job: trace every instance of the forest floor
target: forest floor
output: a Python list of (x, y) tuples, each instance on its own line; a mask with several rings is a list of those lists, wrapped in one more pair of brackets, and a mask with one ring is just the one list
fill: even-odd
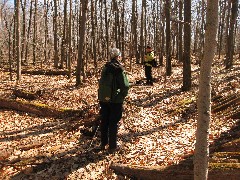
[[(133, 64), (132, 71), (126, 63), (129, 80), (133, 82), (124, 106), (123, 117), (119, 124), (118, 143), (121, 149), (113, 154), (98, 150), (100, 142), (98, 130), (94, 137), (85, 134), (92, 129), (81, 124), (81, 119), (72, 121), (69, 117), (61, 118), (42, 117), (31, 113), (12, 110), (4, 108), (0, 109), (0, 179), (130, 179), (139, 178), (136, 174), (129, 176), (117, 173), (109, 166), (118, 164), (130, 167), (143, 167), (147, 168), (162, 167), (172, 168), (172, 173), (175, 167), (188, 159), (192, 165), (192, 157), (195, 147), (195, 135), (197, 123), (197, 108), (198, 84), (200, 69), (198, 65), (192, 64), (192, 90), (188, 92), (181, 91), (182, 81), (182, 65), (173, 62), (172, 74), (169, 78), (164, 75), (165, 70), (161, 67), (153, 69), (155, 81), (154, 86), (147, 86), (134, 83), (145, 78), (142, 65)], [(82, 109), (89, 106), (91, 115), (97, 116), (99, 110), (97, 98), (97, 84), (99, 77), (99, 71), (93, 74), (93, 69), (89, 66), (87, 78), (79, 88), (75, 88), (75, 75), (69, 79), (65, 76), (52, 76), (23, 74), (21, 82), (10, 81), (9, 73), (0, 68), (0, 98), (26, 100), (12, 96), (15, 88), (33, 92), (40, 90), (44, 93), (30, 103), (45, 104), (56, 109), (61, 108)], [(239, 164), (240, 143), (236, 135), (239, 131), (239, 117), (229, 116), (228, 106), (213, 112), (209, 130), (210, 154), (216, 153), (226, 143), (231, 142), (232, 146), (225, 146), (224, 152), (238, 152), (233, 162)], [(240, 59), (236, 60), (233, 68), (228, 70), (224, 69), (223, 60), (215, 59), (212, 68), (212, 96), (222, 100), (234, 94), (239, 98), (240, 90)], [(236, 111), (240, 111), (239, 101), (234, 104), (229, 103), (229, 107), (233, 105)], [(217, 107), (217, 103), (222, 103), (216, 100), (211, 105)], [(191, 177), (185, 178), (183, 176), (178, 179), (192, 179)], [(176, 176), (180, 171), (171, 174)], [(239, 166), (235, 175), (240, 171)]]

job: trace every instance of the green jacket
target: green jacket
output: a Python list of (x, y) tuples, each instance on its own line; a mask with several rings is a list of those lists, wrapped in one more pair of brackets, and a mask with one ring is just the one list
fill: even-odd
[[(123, 103), (123, 102), (125, 98), (128, 94), (129, 86), (129, 82), (127, 77), (122, 66), (116, 59), (112, 59), (110, 62), (106, 63), (102, 70), (101, 77), (99, 83), (99, 88), (101, 85), (102, 79), (105, 73), (112, 73), (112, 74), (116, 81), (115, 82), (116, 86), (114, 89), (113, 95), (111, 101), (108, 102), (115, 103)], [(98, 89), (98, 100), (104, 102), (106, 102), (103, 95), (105, 93), (100, 93), (104, 91), (104, 90), (99, 91)]]

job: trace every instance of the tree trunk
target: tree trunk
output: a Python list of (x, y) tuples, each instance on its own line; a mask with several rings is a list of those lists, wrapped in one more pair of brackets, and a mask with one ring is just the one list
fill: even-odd
[(34, 23), (33, 38), (33, 65), (36, 65), (36, 58), (37, 48), (36, 50), (37, 44), (37, 8), (38, 0), (35, 0), (34, 16)]
[(170, 76), (172, 73), (171, 56), (171, 39), (170, 22), (170, 16), (171, 2), (170, 0), (166, 0), (165, 8), (166, 24), (166, 76)]
[(94, 65), (95, 69), (97, 69), (97, 54), (96, 47), (97, 49), (96, 44), (96, 23), (95, 21), (96, 17), (95, 19), (96, 14), (94, 1), (92, 0), (91, 1), (91, 17), (92, 33), (91, 35), (92, 39), (92, 49), (93, 53)]
[(17, 59), (17, 80), (20, 81), (21, 79), (21, 41), (20, 24), (20, 0), (16, 0), (15, 12), (16, 24), (16, 45), (17, 57), (16, 55)]
[(191, 0), (184, 0), (184, 37), (184, 51), (183, 68), (183, 85), (182, 90), (185, 91), (189, 91), (191, 88), (191, 53), (190, 55), (191, 51)]
[(194, 157), (194, 180), (206, 180), (208, 176), (208, 169), (209, 147), (209, 141), (208, 136), (209, 128), (209, 124), (211, 117), (211, 104), (210, 106), (211, 98), (211, 89), (210, 85), (211, 69), (212, 62), (214, 57), (214, 53), (216, 46), (216, 39), (218, 20), (218, 5), (218, 0), (207, 0), (207, 13), (205, 37), (204, 54), (200, 70), (199, 94), (198, 99), (198, 116), (196, 136), (196, 141)]
[(24, 53), (26, 45), (26, 0), (24, 0), (24, 2), (22, 2), (23, 0), (21, 0), (22, 13), (23, 17), (22, 18), (22, 43), (21, 58), (23, 63), (25, 62), (24, 57)]
[[(44, 0), (44, 27), (45, 25), (44, 29), (45, 27), (44, 34), (44, 63), (48, 62), (47, 61), (47, 52), (48, 36), (48, 4), (47, 0)], [(41, 66), (42, 68), (42, 65)]]
[(57, 19), (58, 15), (57, 4), (57, 0), (54, 0), (54, 8), (53, 23), (54, 43), (54, 67), (57, 68), (58, 68), (59, 59), (58, 54), (58, 26)]
[(27, 37), (26, 47), (25, 56), (25, 61), (27, 65), (28, 63), (29, 46), (30, 36), (31, 30), (32, 18), (32, 14), (33, 10), (32, 9), (34, 0), (31, 0), (30, 7), (30, 13), (29, 17), (30, 15), (28, 24)]
[(76, 86), (78, 86), (82, 83), (81, 80), (81, 68), (83, 64), (83, 49), (85, 41), (85, 33), (87, 14), (88, 0), (81, 0), (82, 7), (81, 24), (80, 22), (79, 33), (80, 31), (79, 35), (78, 50), (78, 58), (77, 65)]
[(67, 67), (69, 72), (68, 76), (69, 80), (71, 77), (71, 73), (72, 69), (71, 71), (72, 59), (72, 0), (70, 0), (69, 3), (69, 23), (68, 27), (69, 25), (68, 32), (68, 56)]
[(107, 56), (107, 60), (109, 58), (108, 53), (109, 55), (109, 28), (108, 21), (107, 6), (107, 2), (108, 1), (104, 0), (105, 12), (104, 10), (105, 18), (105, 22), (106, 36), (106, 49), (107, 53), (106, 51)]
[(64, 61), (66, 64), (66, 59), (67, 55), (66, 57), (67, 41), (67, 36), (66, 38), (67, 34), (66, 36), (67, 32), (67, 6), (68, 0), (64, 0), (64, 15), (63, 20), (64, 18), (63, 31), (62, 39), (61, 50), (61, 59), (60, 68), (62, 69), (64, 66)]
[(183, 41), (182, 38), (182, 32), (183, 26), (182, 28), (182, 23), (181, 23), (183, 19), (182, 15), (183, 7), (183, 1), (181, 0), (179, 2), (179, 18), (180, 24), (179, 22), (179, 27), (178, 34), (179, 32), (178, 37), (178, 60), (181, 62), (183, 62), (183, 56), (182, 41)]
[(221, 3), (220, 6), (221, 11), (222, 9), (221, 13), (219, 25), (218, 32), (218, 59), (220, 59), (221, 51), (222, 53), (223, 37), (223, 33), (225, 25), (225, 21), (226, 9), (226, 2), (227, 1), (223, 0), (219, 2)]
[(226, 59), (226, 69), (228, 69), (232, 67), (233, 66), (233, 62), (234, 46), (234, 31), (237, 17), (238, 7), (238, 0), (232, 0), (231, 2), (232, 6), (231, 11), (230, 23), (229, 30), (228, 43), (227, 43), (228, 45)]

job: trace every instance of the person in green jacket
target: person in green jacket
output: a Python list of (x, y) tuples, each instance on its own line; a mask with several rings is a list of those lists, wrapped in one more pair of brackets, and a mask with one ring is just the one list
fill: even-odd
[[(121, 54), (120, 50), (116, 48), (112, 48), (110, 52), (110, 56), (111, 60), (104, 65), (99, 82), (98, 98), (100, 105), (101, 125), (100, 123), (101, 139), (101, 149), (105, 149), (108, 144), (109, 146), (109, 152), (112, 153), (117, 150), (117, 140), (118, 124), (122, 116), (123, 108), (123, 104), (124, 100), (128, 93), (129, 87), (129, 82), (123, 67), (120, 62), (121, 60)], [(108, 80), (104, 80), (107, 74), (110, 78)], [(110, 91), (109, 87), (111, 87), (111, 95), (107, 95), (105, 94), (110, 92)]]
[(146, 48), (145, 61), (144, 59), (145, 75), (147, 80), (146, 84), (149, 85), (153, 85), (152, 69), (153, 63), (155, 59), (154, 52), (152, 48), (153, 47), (147, 46)]

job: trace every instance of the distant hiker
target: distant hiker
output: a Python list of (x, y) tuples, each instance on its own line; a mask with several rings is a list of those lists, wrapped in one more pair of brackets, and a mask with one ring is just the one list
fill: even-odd
[(154, 52), (152, 48), (153, 47), (147, 46), (146, 48), (145, 61), (144, 59), (145, 75), (147, 80), (146, 84), (149, 85), (153, 85), (152, 69), (153, 64), (154, 66), (155, 59)]
[(110, 50), (110, 56), (111, 60), (105, 64), (101, 73), (101, 77), (99, 81), (98, 98), (100, 105), (101, 123), (100, 127), (101, 133), (101, 148), (104, 149), (106, 148), (106, 145), (109, 145), (109, 152), (112, 153), (117, 149), (117, 141), (118, 123), (122, 117), (123, 107), (123, 102), (128, 93), (129, 87), (129, 82), (127, 77), (122, 66), (119, 61), (121, 60), (121, 53), (119, 49), (115, 48)]

